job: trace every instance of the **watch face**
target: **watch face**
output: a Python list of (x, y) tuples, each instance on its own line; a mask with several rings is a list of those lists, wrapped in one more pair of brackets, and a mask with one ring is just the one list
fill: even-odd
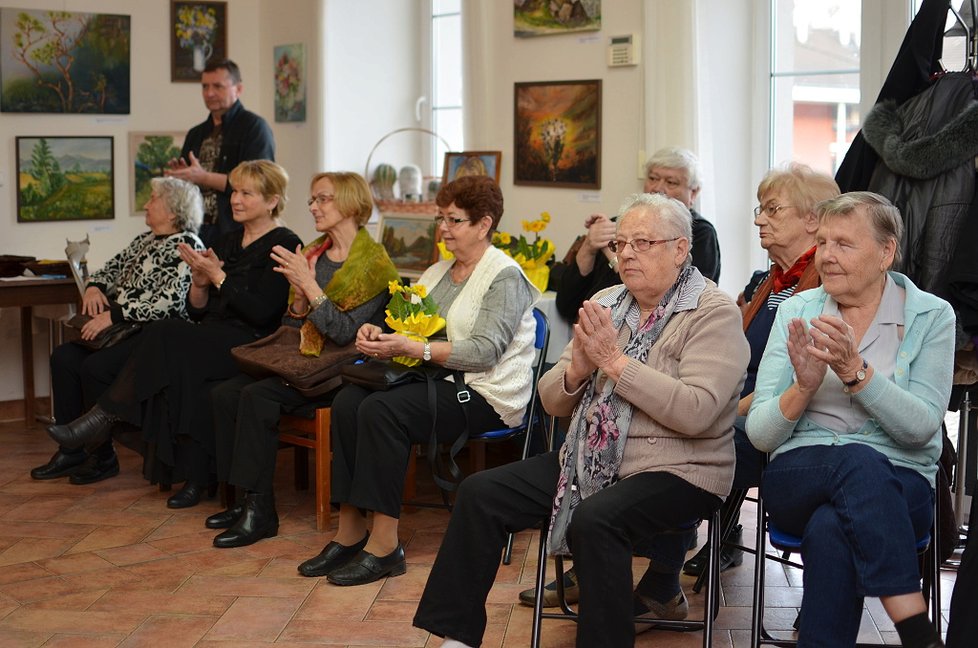
[(863, 369), (861, 369), (856, 372), (856, 377), (857, 381), (861, 381), (865, 379), (866, 377), (866, 371)]

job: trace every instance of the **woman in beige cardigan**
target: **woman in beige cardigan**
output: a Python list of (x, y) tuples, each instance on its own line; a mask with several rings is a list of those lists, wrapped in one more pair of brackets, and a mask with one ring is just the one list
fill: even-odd
[(462, 483), (451, 520), (413, 623), (447, 639), (443, 646), (478, 646), (486, 627), (485, 603), (508, 531), (528, 528), (550, 516), (550, 553), (568, 554), (572, 546), (581, 589), (577, 646), (631, 646), (634, 642), (633, 611), (683, 618), (687, 607), (678, 579), (685, 547), (677, 542), (678, 560), (650, 577), (642, 597), (633, 600), (631, 575), (633, 543), (713, 514), (729, 491), (734, 473), (733, 420), (749, 354), (738, 307), (690, 264), (691, 217), (679, 201), (656, 195), (637, 195), (622, 207), (614, 245), (624, 286), (608, 287), (582, 306), (572, 339), (556, 366), (541, 379), (539, 393), (548, 413), (573, 417), (562, 449), (474, 475)]

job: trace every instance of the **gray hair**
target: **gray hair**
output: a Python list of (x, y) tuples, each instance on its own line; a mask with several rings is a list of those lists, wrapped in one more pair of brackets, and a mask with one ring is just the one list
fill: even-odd
[(171, 177), (157, 177), (151, 179), (151, 188), (160, 198), (168, 211), (175, 216), (174, 225), (178, 231), (185, 231), (195, 233), (199, 231), (203, 218), (203, 202), (201, 192), (195, 184)]
[(676, 147), (664, 147), (654, 152), (644, 167), (647, 175), (653, 167), (659, 167), (684, 170), (687, 175), (689, 188), (695, 191), (701, 188), (701, 174), (699, 161), (697, 156), (687, 149)]
[(869, 191), (858, 191), (847, 193), (821, 202), (815, 207), (820, 226), (827, 218), (838, 216), (851, 216), (861, 205), (866, 207), (865, 213), (876, 242), (883, 245), (892, 240), (895, 244), (893, 265), (899, 265), (902, 259), (901, 243), (903, 234), (903, 222), (899, 210), (884, 196)]
[[(683, 237), (692, 245), (692, 216), (689, 210), (682, 202), (661, 194), (639, 193), (627, 197), (618, 211), (618, 222), (620, 223), (623, 216), (631, 211), (640, 211), (646, 215), (656, 217), (662, 221), (669, 236)], [(693, 259), (688, 253), (682, 267), (689, 265)]]

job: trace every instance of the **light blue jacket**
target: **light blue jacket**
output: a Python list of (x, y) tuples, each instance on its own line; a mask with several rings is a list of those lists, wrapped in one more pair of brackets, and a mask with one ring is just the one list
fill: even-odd
[(794, 382), (794, 372), (787, 351), (787, 328), (791, 318), (800, 317), (806, 322), (822, 313), (827, 294), (821, 287), (802, 292), (786, 300), (779, 308), (758, 372), (756, 388), (747, 421), (747, 433), (753, 445), (773, 457), (796, 448), (813, 445), (842, 445), (850, 443), (864, 443), (883, 453), (893, 464), (918, 471), (933, 485), (942, 448), (941, 426), (952, 387), (955, 318), (951, 306), (945, 301), (916, 287), (904, 274), (889, 272), (894, 282), (905, 289), (905, 329), (892, 379), (876, 373), (864, 387), (852, 396), (872, 417), (854, 434), (839, 433), (817, 424), (804, 413), (797, 422), (786, 419), (779, 408), (780, 395)]

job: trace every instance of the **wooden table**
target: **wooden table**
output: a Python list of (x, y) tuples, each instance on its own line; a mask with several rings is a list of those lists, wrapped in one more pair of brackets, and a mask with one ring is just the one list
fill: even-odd
[(80, 300), (78, 289), (73, 279), (24, 279), (26, 280), (0, 281), (0, 307), (18, 307), (20, 311), (21, 339), (24, 403), (24, 423), (29, 427), (34, 425), (36, 412), (35, 407), (33, 341), (33, 306), (61, 304), (78, 304)]

